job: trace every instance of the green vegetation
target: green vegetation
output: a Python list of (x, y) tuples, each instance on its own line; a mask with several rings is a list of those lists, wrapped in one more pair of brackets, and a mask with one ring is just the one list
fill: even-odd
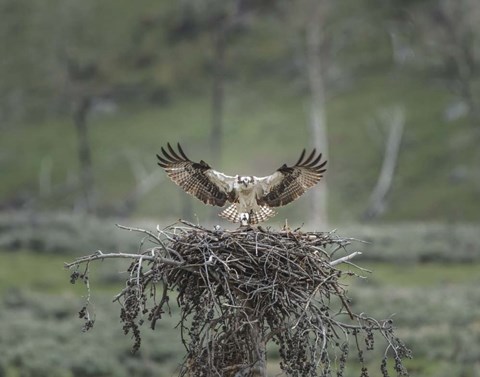
[[(1, 0), (0, 4), (9, 16), (0, 33), (9, 43), (10, 59), (0, 66), (0, 115), (5, 117), (0, 144), (0, 169), (2, 173), (0, 208), (64, 209), (73, 207), (79, 197), (77, 135), (73, 125), (72, 108), (83, 95), (99, 101), (89, 112), (88, 127), (100, 213), (114, 212), (137, 184), (131, 161), (151, 172), (156, 169), (155, 154), (167, 141), (182, 142), (193, 159), (203, 158), (219, 169), (231, 172), (268, 174), (285, 162), (295, 161), (301, 149), (310, 144), (307, 71), (304, 47), (306, 5), (291, 8), (286, 4), (274, 6), (273, 12), (262, 0), (245, 6), (248, 23), (240, 25), (227, 39), (222, 154), (222, 161), (212, 161), (210, 148), (212, 67), (215, 62), (212, 40), (221, 19), (232, 4), (209, 1), (202, 6), (188, 1), (177, 6), (167, 1), (143, 1), (139, 4), (106, 0), (100, 4), (93, 0), (63, 5), (57, 0), (49, 0), (35, 6), (26, 1)], [(362, 214), (380, 170), (387, 127), (373, 121), (377, 113), (393, 105), (405, 108), (406, 125), (396, 173), (383, 221), (432, 221), (440, 218), (448, 221), (472, 222), (480, 220), (479, 181), (476, 169), (480, 160), (477, 135), (467, 113), (449, 119), (445, 114), (451, 105), (466, 100), (453, 93), (445, 82), (456, 81), (447, 56), (435, 55), (438, 61), (432, 64), (421, 40), (436, 41), (437, 35), (423, 35), (407, 21), (395, 18), (398, 12), (422, 16), (422, 2), (378, 4), (374, 1), (362, 0), (354, 3), (332, 6), (325, 20), (325, 76), (329, 150), (329, 168), (326, 179), (329, 189), (329, 215), (333, 222), (357, 221)], [(133, 215), (174, 219), (182, 215), (182, 201), (190, 200), (164, 179), (157, 188), (141, 198)], [(387, 37), (393, 31), (384, 29), (387, 24), (397, 24), (400, 41), (416, 55), (401, 65), (392, 61), (396, 48)], [(280, 210), (282, 217), (302, 220), (308, 208), (308, 199), (302, 197), (296, 205)], [(192, 200), (195, 213), (202, 222), (210, 212)], [(114, 106), (109, 111), (101, 111), (103, 100)], [(473, 35), (478, 22), (471, 25)]]
[[(369, 130), (369, 121), (383, 104), (395, 104), (394, 96), (405, 97), (408, 121), (405, 138), (391, 197), (391, 203), (384, 220), (420, 220), (442, 218), (454, 221), (477, 221), (480, 213), (474, 187), (469, 182), (453, 183), (449, 177), (455, 167), (472, 167), (475, 139), (469, 139), (459, 144), (454, 142), (469, 126), (461, 122), (446, 124), (440, 117), (447, 95), (435, 88), (403, 78), (398, 90), (396, 81), (378, 75), (371, 80), (363, 79), (354, 90), (329, 100), (330, 144), (330, 166), (327, 181), (331, 191), (330, 212), (333, 221), (339, 222), (357, 219), (365, 208), (365, 203), (375, 183), (382, 159), (382, 146)], [(139, 108), (121, 109), (117, 114), (97, 116), (91, 120), (91, 133), (95, 174), (99, 191), (99, 201), (104, 208), (120, 203), (135, 184), (129, 162), (132, 157), (143, 163), (148, 172), (156, 170), (155, 153), (168, 141), (181, 141), (192, 158), (209, 160), (208, 143), (209, 104), (207, 98), (179, 96), (168, 105), (158, 108)], [(227, 101), (224, 160), (214, 166), (227, 172), (256, 172), (267, 175), (285, 161), (294, 161), (303, 146), (308, 145), (307, 116), (304, 109), (305, 97), (283, 83), (271, 83), (263, 88), (260, 84), (253, 92), (235, 91)], [(52, 185), (61, 185), (77, 168), (74, 128), (67, 117), (38, 124), (26, 124), (3, 134), (0, 144), (4, 157), (0, 162), (3, 171), (0, 195), (6, 203), (20, 194), (34, 198), (39, 195), (38, 183), (40, 171), (50, 164)], [(181, 213), (181, 200), (191, 200), (164, 179), (155, 190), (141, 199), (136, 215), (177, 218)], [(38, 203), (43, 207), (60, 208), (70, 204), (75, 197), (75, 189), (66, 193), (52, 193)], [(307, 208), (308, 199), (302, 198), (293, 206), (279, 210), (284, 217), (297, 218)], [(19, 145), (35, 158), (19, 158), (15, 153)], [(193, 201), (196, 213), (202, 218), (206, 213), (204, 207)], [(399, 93), (388, 95), (387, 88), (395, 88)], [(261, 144), (252, 145), (251, 140), (261, 140)], [(427, 109), (422, 97), (429, 98)], [(62, 133), (61, 143), (56, 137)], [(277, 145), (288, 145), (287, 150)], [(248, 119), (243, 115), (248, 111)]]
[[(126, 266), (108, 264), (108, 273), (102, 264), (99, 268), (104, 271), (93, 275), (91, 281), (97, 324), (87, 333), (81, 333), (82, 321), (76, 318), (86, 292), (84, 285), (70, 286), (68, 272), (62, 268), (65, 258), (52, 255), (40, 255), (25, 251), (20, 253), (0, 253), (0, 292), (4, 293), (0, 306), (0, 349), (7, 350), (1, 360), (0, 369), (5, 377), (26, 376), (148, 376), (173, 376), (183, 353), (178, 331), (174, 328), (178, 321), (175, 303), (171, 304), (173, 316), (164, 316), (154, 332), (146, 327), (142, 328), (142, 348), (136, 356), (130, 353), (132, 338), (123, 335), (118, 317), (119, 306), (111, 302), (113, 296), (121, 287), (121, 282), (109, 283), (104, 274), (126, 270)], [(414, 359), (406, 362), (413, 377), (447, 377), (453, 375), (474, 377), (474, 365), (480, 352), (479, 309), (478, 277), (479, 263), (466, 266), (462, 264), (438, 264), (393, 266), (389, 264), (372, 262), (365, 265), (373, 271), (366, 281), (354, 279), (347, 284), (353, 307), (378, 318), (387, 318), (393, 315), (400, 337), (413, 349)], [(372, 377), (380, 377), (378, 354), (374, 353), (368, 360), (372, 367)], [(272, 377), (276, 368), (276, 353), (272, 348), (269, 359)], [(358, 376), (358, 365), (348, 365), (348, 376)], [(380, 352), (382, 346), (380, 341), (375, 348)], [(363, 265), (359, 258), (356, 263)]]
[[(68, 285), (68, 272), (63, 268), (64, 262), (71, 260), (71, 256), (64, 256), (56, 254), (39, 254), (24, 250), (17, 250), (14, 252), (0, 252), (0, 294), (5, 294), (12, 290), (23, 289), (34, 292), (53, 294), (69, 294), (80, 297), (85, 294), (85, 288), (80, 284)], [(92, 269), (92, 279), (97, 283), (95, 291), (112, 293), (118, 290), (118, 285), (122, 280), (124, 272), (128, 266), (121, 263), (111, 263), (107, 264), (99, 264)]]
[(397, 286), (427, 289), (431, 287), (437, 288), (442, 286), (446, 287), (454, 285), (469, 285), (474, 286), (480, 284), (480, 276), (479, 272), (480, 266), (479, 262), (468, 264), (458, 263), (446, 264), (432, 263), (420, 264), (416, 263), (412, 264), (394, 264), (382, 262), (378, 263), (372, 262), (362, 263), (362, 267), (372, 270), (373, 274), (362, 274), (368, 278), (363, 283), (367, 285), (372, 284), (378, 286)]
[[(60, 255), (45, 250), (41, 253), (24, 250), (8, 251), (0, 251), (0, 349), (7, 349), (0, 363), (0, 369), (5, 377), (28, 376), (106, 376), (173, 376), (184, 354), (177, 328), (178, 314), (175, 302), (171, 302), (172, 316), (165, 315), (154, 332), (145, 325), (142, 329), (142, 348), (138, 354), (131, 355), (132, 338), (123, 335), (118, 315), (119, 305), (110, 301), (122, 287), (122, 282), (127, 266), (124, 261), (92, 264), (91, 283), (96, 319), (95, 327), (85, 334), (81, 332), (82, 323), (77, 314), (83, 304), (86, 288), (82, 283), (69, 284), (69, 272), (63, 269), (63, 263), (72, 259), (77, 253)], [(453, 247), (447, 263), (435, 262), (421, 263), (421, 257), (406, 250), (404, 262), (399, 257), (389, 260), (402, 238), (398, 236), (387, 242), (377, 239), (363, 227), (351, 227), (344, 230), (356, 234), (369, 234), (371, 238), (362, 256), (355, 258), (355, 263), (372, 271), (371, 275), (352, 266), (344, 267), (367, 278), (350, 277), (345, 283), (355, 311), (362, 311), (379, 319), (392, 317), (398, 330), (398, 334), (413, 351), (414, 358), (406, 363), (413, 377), (448, 377), (454, 375), (475, 377), (475, 368), (480, 350), (480, 329), (478, 325), (480, 296), (478, 291), (480, 263), (478, 256), (466, 264), (462, 253), (456, 253)], [(414, 239), (409, 242), (419, 242), (428, 235), (437, 234), (438, 227), (423, 224), (424, 231), (413, 232), (410, 225), (396, 225), (396, 231), (401, 235), (411, 233)], [(380, 377), (379, 362), (383, 344), (379, 339), (375, 352), (367, 357), (372, 377)], [(269, 352), (270, 376), (278, 375), (278, 357), (274, 345)], [(353, 363), (348, 366), (346, 377), (359, 376), (359, 366)], [(377, 235), (387, 237), (395, 234), (380, 226)], [(469, 226), (458, 226), (456, 234), (470, 234)], [(385, 256), (378, 258), (376, 249), (384, 248)], [(442, 260), (443, 250), (438, 248), (437, 260)], [(353, 242), (350, 249), (355, 251), (361, 243)], [(373, 250), (374, 258), (369, 257), (369, 246)], [(436, 255), (429, 253), (433, 261)]]
[[(0, 61), (0, 377), (173, 376), (183, 353), (176, 326), (177, 318), (166, 316), (155, 333), (144, 327), (141, 353), (130, 355), (131, 337), (122, 335), (116, 305), (110, 302), (122, 281), (123, 263), (97, 264), (91, 279), (98, 322), (92, 332), (81, 333), (81, 321), (76, 319), (86, 287), (70, 284), (62, 262), (93, 251), (136, 250), (139, 241), (113, 224), (162, 226), (184, 216), (186, 203), (192, 205), (193, 220), (206, 224), (212, 211), (179, 190), (164, 176), (136, 205), (130, 219), (112, 219), (142, 178), (157, 170), (155, 155), (166, 142), (181, 142), (192, 159), (203, 159), (226, 173), (268, 174), (285, 162), (294, 162), (303, 148), (312, 146), (305, 39), (310, 2), (243, 1), (240, 20), (226, 37), (222, 152), (221, 161), (213, 161), (210, 140), (212, 120), (212, 83), (218, 61), (214, 41), (221, 32), (233, 1), (102, 0), (62, 1), (0, 0), (0, 39), (6, 52)], [(403, 1), (362, 0), (330, 3), (322, 21), (322, 57), (328, 126), (329, 163), (325, 181), (329, 190), (329, 219), (340, 235), (368, 241), (351, 245), (364, 254), (354, 262), (374, 271), (365, 278), (346, 281), (355, 307), (378, 317), (394, 316), (402, 338), (413, 348), (414, 359), (408, 362), (413, 377), (477, 377), (480, 366), (479, 278), (480, 264), (480, 153), (478, 131), (480, 125), (479, 12), (475, 0)], [(378, 113), (394, 105), (405, 108), (406, 123), (396, 171), (384, 213), (373, 223), (358, 225), (381, 168), (388, 125), (378, 121)], [(82, 213), (78, 137), (73, 120), (76, 107), (83, 98), (93, 99), (87, 121), (99, 218), (86, 216)], [(280, 226), (287, 217), (292, 228), (307, 220), (310, 202), (308, 194), (292, 205), (279, 209), (279, 215), (267, 225)], [(272, 375), (280, 375), (274, 348), (270, 358)], [(350, 365), (348, 377), (361, 375), (357, 365)]]
[(83, 303), (79, 295), (65, 294), (49, 295), (36, 292), (31, 294), (19, 289), (9, 292), (2, 298), (0, 317), (0, 347), (2, 351), (0, 362), (0, 371), (2, 376), (10, 377), (21, 376), (56, 376), (60, 377), (89, 376), (157, 376), (164, 377), (173, 375), (182, 356), (182, 350), (178, 332), (173, 329), (174, 320), (167, 320), (168, 323), (159, 323), (155, 331), (144, 328), (142, 352), (134, 355), (130, 353), (131, 341), (130, 336), (124, 336), (118, 322), (118, 308), (111, 301), (112, 295), (101, 294), (95, 297), (96, 323), (94, 330), (83, 334), (77, 312)]

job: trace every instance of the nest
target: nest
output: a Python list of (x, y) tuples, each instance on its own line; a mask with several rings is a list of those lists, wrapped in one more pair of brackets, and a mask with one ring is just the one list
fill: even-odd
[[(140, 325), (148, 320), (152, 330), (165, 313), (170, 311), (170, 297), (175, 298), (181, 311), (179, 327), (186, 352), (185, 361), (180, 372), (180, 376), (266, 376), (266, 344), (273, 341), (278, 346), (281, 369), (289, 376), (342, 376), (353, 345), (353, 353), (362, 366), (362, 376), (368, 376), (363, 353), (373, 348), (376, 333), (385, 339), (395, 361), (395, 368), (398, 374), (407, 374), (401, 359), (409, 355), (409, 351), (394, 334), (391, 320), (382, 321), (352, 312), (343, 284), (343, 277), (354, 273), (337, 268), (339, 264), (348, 262), (356, 253), (345, 255), (345, 248), (352, 240), (341, 238), (332, 232), (273, 231), (261, 228), (241, 228), (234, 231), (210, 230), (185, 221), (154, 233), (140, 229), (129, 228), (143, 233), (155, 245), (137, 254), (124, 254), (134, 259), (129, 268), (130, 275), (125, 289), (115, 297), (121, 304), (121, 319), (125, 333), (133, 334), (135, 342), (132, 350), (137, 351), (141, 344)], [(77, 269), (82, 262), (106, 258), (110, 255), (100, 253), (81, 259), (67, 266), (75, 269), (72, 279), (85, 278), (87, 272), (80, 274)], [(384, 376), (388, 375), (385, 356), (381, 363), (381, 369)], [(89, 324), (88, 312), (83, 308), (83, 316)]]

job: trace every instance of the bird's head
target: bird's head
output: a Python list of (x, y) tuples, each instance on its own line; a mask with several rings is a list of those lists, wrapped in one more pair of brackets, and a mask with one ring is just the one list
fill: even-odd
[(247, 187), (251, 184), (253, 184), (254, 180), (253, 177), (249, 176), (238, 176), (238, 182), (239, 184), (243, 184), (246, 188)]

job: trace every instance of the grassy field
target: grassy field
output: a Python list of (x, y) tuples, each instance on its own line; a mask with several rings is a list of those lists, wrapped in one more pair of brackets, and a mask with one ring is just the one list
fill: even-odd
[[(122, 262), (95, 264), (91, 283), (97, 323), (91, 332), (81, 333), (82, 322), (77, 317), (87, 291), (82, 284), (71, 285), (63, 262), (97, 250), (137, 251), (139, 239), (115, 227), (115, 223), (153, 228), (176, 222), (190, 202), (194, 213), (187, 220), (204, 224), (211, 220), (211, 210), (178, 189), (157, 166), (155, 155), (167, 142), (181, 142), (192, 161), (202, 159), (225, 173), (267, 175), (285, 163), (295, 162), (304, 147), (311, 148), (310, 101), (300, 30), (270, 16), (251, 22), (252, 31), (235, 35), (226, 51), (224, 124), (221, 161), (213, 161), (210, 146), (212, 72), (210, 36), (175, 42), (166, 36), (181, 18), (170, 1), (149, 1), (161, 16), (159, 34), (137, 46), (142, 56), (160, 58), (162, 64), (151, 66), (155, 73), (135, 69), (123, 76), (123, 62), (134, 63), (122, 55), (121, 61), (106, 59), (105, 73), (121, 74), (127, 89), (143, 75), (136, 90), (142, 98), (127, 93), (106, 112), (96, 107), (87, 117), (100, 218), (86, 216), (78, 205), (80, 194), (77, 138), (67, 97), (49, 109), (10, 120), (8, 112), (0, 116), (0, 377), (163, 377), (175, 375), (184, 352), (176, 328), (178, 314), (172, 306), (172, 317), (165, 317), (155, 333), (144, 327), (142, 351), (132, 356), (130, 335), (124, 336), (118, 317), (119, 307), (110, 301), (122, 285), (126, 266)], [(351, 250), (364, 252), (355, 262), (373, 272), (359, 272), (367, 278), (345, 280), (354, 308), (380, 318), (393, 316), (400, 335), (413, 350), (414, 358), (407, 363), (414, 377), (480, 377), (480, 169), (479, 139), (466, 114), (448, 120), (447, 111), (462, 104), (444, 79), (441, 66), (422, 66), (435, 56), (402, 63), (392, 62), (393, 33), (398, 20), (372, 18), (373, 30), (357, 33), (358, 8), (365, 2), (345, 2), (341, 17), (326, 28), (335, 32), (348, 19), (348, 32), (332, 39), (331, 66), (325, 64), (329, 157), (325, 181), (328, 187), (329, 222), (341, 237), (352, 237)], [(25, 25), (12, 47), (9, 62), (20, 52), (29, 63), (25, 65), (6, 64), (13, 74), (5, 74), (5, 95), (12, 80), (11, 103), (23, 111), (23, 98), (42, 97), (42, 82), (54, 79), (49, 90), (56, 88), (51, 100), (67, 92), (64, 67), (30, 83), (47, 65), (30, 66), (37, 49), (39, 59), (58, 61), (56, 49), (64, 43), (74, 52), (84, 42), (62, 38), (46, 22), (50, 17), (27, 13), (31, 7), (47, 11), (48, 6), (32, 7), (21, 1), (10, 23), (15, 37), (17, 25)], [(384, 215), (371, 223), (359, 225), (381, 168), (389, 125), (379, 120), (379, 114), (397, 106), (405, 110), (405, 128), (395, 175)], [(86, 34), (102, 36), (94, 44), (100, 55), (122, 52), (131, 39), (132, 22), (148, 9), (123, 0), (108, 12), (109, 4), (102, 4), (89, 23), (81, 23), (86, 14), (70, 15)], [(141, 178), (158, 171), (159, 183), (140, 200), (128, 218), (113, 218)], [(287, 217), (292, 228), (302, 225), (311, 207), (309, 192), (292, 205), (279, 209), (272, 226), (281, 226)], [(281, 376), (274, 348), (269, 357), (271, 376)], [(380, 346), (368, 359), (376, 366), (370, 377), (379, 377)], [(164, 90), (164, 99), (150, 102), (148, 90)], [(157, 17), (149, 10), (138, 22), (146, 26)], [(360, 376), (358, 365), (350, 364), (347, 377)], [(24, 70), (26, 86), (13, 90)], [(367, 1), (374, 14), (384, 12)], [(24, 33), (36, 34), (23, 42)]]
[[(0, 362), (1, 375), (8, 377), (27, 376), (57, 376), (62, 377), (85, 376), (174, 376), (184, 353), (176, 326), (178, 320), (176, 307), (172, 303), (172, 317), (166, 316), (161, 322), (161, 326), (154, 332), (146, 327), (142, 329), (143, 342), (140, 353), (132, 355), (129, 350), (132, 344), (131, 336), (124, 336), (118, 318), (119, 307), (111, 301), (116, 292), (122, 288), (122, 273), (127, 269), (125, 263), (99, 263), (92, 266), (91, 282), (96, 319), (95, 327), (86, 334), (81, 332), (82, 322), (76, 317), (86, 291), (82, 284), (70, 285), (68, 272), (63, 267), (63, 263), (74, 258), (74, 254), (41, 253), (24, 250), (0, 251), (0, 347), (4, 356)], [(480, 282), (480, 261), (464, 263), (458, 261), (422, 263), (411, 259), (406, 262), (375, 260), (359, 257), (355, 262), (373, 272), (369, 274), (347, 266), (367, 278), (351, 278), (345, 282), (355, 311), (366, 313), (380, 319), (393, 317), (398, 334), (412, 349), (414, 358), (406, 363), (414, 377), (448, 377), (453, 376), (478, 377), (480, 345), (480, 294), (477, 288)], [(368, 360), (371, 377), (380, 377), (380, 361), (383, 346), (380, 341)], [(277, 361), (277, 352), (272, 348), (269, 354), (269, 376), (281, 376)], [(351, 363), (348, 367), (346, 376), (359, 376), (359, 366)]]

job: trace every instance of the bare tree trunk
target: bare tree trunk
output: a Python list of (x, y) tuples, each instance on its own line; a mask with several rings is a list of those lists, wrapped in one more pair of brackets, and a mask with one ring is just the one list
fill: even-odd
[[(459, 66), (459, 75), (458, 79), (459, 93), (463, 100), (466, 104), (468, 109), (468, 113), (473, 126), (478, 130), (480, 126), (480, 109), (478, 104), (473, 93), (472, 86), (471, 84), (474, 80), (473, 75), (470, 71), (464, 72)], [(461, 63), (457, 64), (460, 66)]]
[(226, 44), (225, 27), (222, 23), (214, 32), (214, 45), (213, 68), (212, 106), (212, 125), (210, 137), (210, 144), (213, 162), (214, 161), (219, 164), (221, 157), (221, 149), (223, 134), (224, 96), (225, 56)]
[[(323, 11), (322, 2), (315, 0), (310, 0), (310, 11), (306, 27), (306, 44), (308, 79), (310, 90), (311, 99), (310, 110), (311, 114), (310, 127), (312, 139), (314, 146), (320, 150), (326, 159), (328, 156), (328, 138), (327, 129), (325, 88), (322, 67), (322, 46), (324, 37), (322, 27)], [(328, 192), (325, 181), (321, 181), (317, 188), (312, 192), (312, 203), (311, 222), (318, 228), (326, 228), (328, 224), (327, 199)]]
[(94, 180), (90, 141), (88, 135), (88, 129), (87, 118), (91, 105), (91, 97), (85, 96), (80, 99), (73, 115), (75, 128), (77, 132), (78, 146), (78, 154), (80, 170), (80, 182), (82, 193), (82, 208), (90, 213), (94, 213), (96, 209)]
[(266, 356), (266, 343), (262, 331), (261, 327), (261, 323), (257, 318), (257, 322), (252, 322), (250, 329), (250, 331), (252, 342), (252, 360), (257, 360), (256, 364), (251, 368), (251, 372), (248, 376), (255, 377), (267, 377)]
[(375, 187), (370, 196), (368, 206), (363, 215), (363, 219), (371, 219), (376, 217), (385, 212), (386, 202), (386, 198), (391, 188), (397, 164), (405, 123), (405, 112), (403, 108), (397, 106), (385, 113), (382, 117), (382, 121), (387, 124), (390, 124), (389, 131), (385, 146), (385, 153), (380, 173)]
[[(475, 41), (472, 36), (476, 33), (469, 24), (464, 16), (465, 9), (462, 9), (462, 2), (453, 3), (459, 8), (450, 11), (440, 5), (435, 11), (436, 21), (446, 32), (448, 39), (448, 45), (444, 47), (441, 43), (443, 56), (447, 64), (452, 59), (456, 68), (452, 78), (456, 81), (457, 87), (459, 94), (467, 106), (469, 112), (469, 116), (473, 126), (478, 130), (480, 126), (480, 106), (473, 89), (472, 84), (475, 80), (477, 65), (478, 64), (475, 52)], [(462, 29), (466, 29), (467, 33), (462, 33)]]
[[(221, 149), (223, 137), (224, 96), (225, 97), (224, 85), (225, 77), (225, 61), (226, 39), (226, 21), (222, 20), (220, 24), (215, 28), (213, 38), (213, 74), (212, 93), (211, 112), (212, 120), (210, 138), (210, 146), (212, 161), (215, 161), (216, 166), (221, 166), (221, 162), (222, 154)], [(190, 219), (193, 215), (193, 208), (191, 203), (185, 202), (182, 206), (182, 212)], [(208, 214), (210, 221), (215, 222), (218, 218), (213, 207)]]
[(242, 293), (238, 295), (244, 299), (244, 307), (245, 311), (242, 315), (247, 314), (249, 317), (249, 323), (245, 333), (245, 341), (249, 343), (249, 351), (248, 360), (255, 363), (239, 370), (238, 370), (233, 377), (267, 377), (266, 352), (266, 345), (265, 336), (262, 330), (262, 321), (258, 318), (250, 314), (255, 311), (254, 302)]
[(138, 181), (134, 189), (125, 197), (120, 206), (118, 206), (115, 212), (116, 216), (127, 217), (131, 215), (135, 211), (138, 206), (138, 204), (143, 197), (154, 188), (156, 187), (163, 177), (160, 173), (160, 170), (155, 170), (147, 176), (142, 179), (143, 180)]
[(210, 137), (210, 144), (212, 156), (216, 163), (220, 163), (222, 155), (221, 149), (223, 138), (223, 130), (225, 94), (225, 66), (227, 43), (227, 38), (231, 31), (233, 26), (242, 23), (242, 19), (243, 13), (242, 8), (243, 0), (235, 0), (228, 6), (223, 15), (219, 16), (214, 22), (215, 26), (213, 32), (213, 61), (212, 106), (212, 125)]

